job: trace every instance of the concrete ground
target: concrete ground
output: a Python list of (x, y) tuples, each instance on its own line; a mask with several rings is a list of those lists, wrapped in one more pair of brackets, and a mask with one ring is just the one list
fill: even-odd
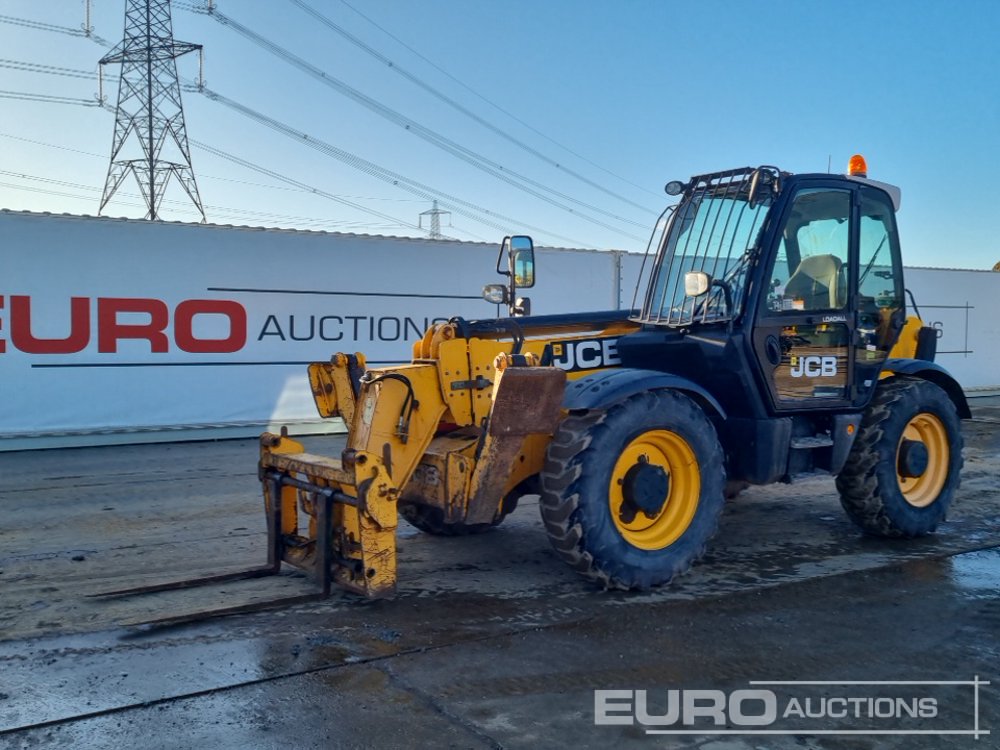
[[(862, 537), (843, 514), (831, 479), (815, 478), (795, 485), (748, 489), (729, 505), (709, 553), (689, 574), (667, 588), (640, 595), (596, 591), (555, 557), (530, 498), (493, 534), (455, 539), (432, 538), (401, 523), (399, 596), (390, 601), (367, 602), (345, 594), (301, 606), (157, 630), (122, 627), (129, 620), (311, 591), (299, 573), (124, 601), (86, 598), (93, 592), (263, 563), (265, 534), (255, 470), (255, 440), (0, 453), (0, 748), (168, 748), (489, 747), (696, 747), (714, 750), (753, 748), (918, 748), (997, 747), (1000, 719), (1000, 405), (980, 399), (966, 428), (965, 472), (949, 521), (935, 535), (921, 540), (889, 541)], [(718, 695), (741, 689), (775, 694), (780, 713), (797, 702), (814, 715), (783, 714), (772, 725), (744, 726), (731, 701), (719, 727), (710, 716), (690, 724), (654, 724), (674, 700), (703, 707)], [(595, 690), (644, 691), (617, 695), (610, 714), (623, 716), (624, 694), (635, 707), (645, 698), (646, 720), (596, 726)], [(775, 681), (992, 681), (992, 685), (773, 685)], [(918, 717), (869, 716), (878, 697), (885, 708), (927, 699)], [(743, 720), (767, 709), (766, 700), (742, 703)], [(309, 449), (337, 454), (329, 438), (314, 438)], [(834, 715), (846, 695), (857, 714)], [(648, 734), (663, 728), (690, 734)]]

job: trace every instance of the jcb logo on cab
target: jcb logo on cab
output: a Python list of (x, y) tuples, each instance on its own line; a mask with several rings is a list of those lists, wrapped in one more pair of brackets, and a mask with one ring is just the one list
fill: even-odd
[(801, 356), (792, 358), (790, 373), (791, 377), (835, 377), (837, 373), (837, 358), (833, 356)]

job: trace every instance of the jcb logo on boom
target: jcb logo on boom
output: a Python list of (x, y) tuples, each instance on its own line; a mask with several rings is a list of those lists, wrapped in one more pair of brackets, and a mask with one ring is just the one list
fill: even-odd
[(800, 356), (792, 358), (790, 375), (797, 378), (804, 377), (837, 377), (837, 356)]
[(563, 341), (552, 344), (553, 364), (567, 371), (588, 370), (618, 366), (622, 363), (617, 351), (617, 337), (611, 338)]

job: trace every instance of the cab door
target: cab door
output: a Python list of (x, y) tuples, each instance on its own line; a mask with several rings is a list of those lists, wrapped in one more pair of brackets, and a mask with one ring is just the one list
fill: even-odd
[(852, 259), (856, 245), (855, 222), (852, 218), (856, 191), (840, 182), (813, 180), (800, 183), (786, 203), (774, 239), (771, 255), (765, 266), (753, 338), (754, 349), (774, 409), (778, 412), (850, 406), (853, 388), (855, 315), (851, 307), (854, 303)]
[(854, 381), (854, 405), (865, 406), (874, 391), (882, 366), (905, 323), (906, 316), (901, 255), (892, 200), (884, 191), (862, 185), (858, 190), (858, 255), (855, 287), (857, 291), (854, 306), (856, 317)]

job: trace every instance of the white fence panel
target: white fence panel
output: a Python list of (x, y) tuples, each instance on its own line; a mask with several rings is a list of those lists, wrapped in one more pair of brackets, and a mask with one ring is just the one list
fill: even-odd
[[(248, 435), (289, 422), (304, 428), (318, 423), (303, 364), (326, 359), (335, 351), (364, 352), (371, 364), (409, 361), (411, 345), (431, 322), (457, 316), (482, 319), (506, 312), (481, 300), (482, 285), (503, 280), (494, 273), (498, 245), (46, 215), (0, 211), (0, 450), (202, 436)], [(941, 330), (939, 361), (967, 388), (1000, 386), (1000, 273), (908, 268), (907, 280), (927, 321)], [(535, 314), (626, 308), (631, 306), (642, 255), (562, 249), (537, 250), (537, 287), (526, 291)]]

